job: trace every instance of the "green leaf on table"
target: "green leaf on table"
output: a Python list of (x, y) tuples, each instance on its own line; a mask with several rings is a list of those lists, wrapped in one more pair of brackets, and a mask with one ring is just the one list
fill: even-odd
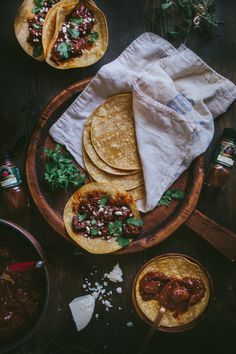
[(166, 2), (161, 4), (161, 6), (162, 10), (165, 10), (172, 6), (174, 4), (173, 1), (169, 1), (171, 2)]
[(169, 206), (170, 202), (173, 200), (181, 200), (185, 198), (185, 192), (183, 190), (177, 189), (172, 189), (174, 190), (169, 190), (165, 191), (157, 205), (158, 206)]

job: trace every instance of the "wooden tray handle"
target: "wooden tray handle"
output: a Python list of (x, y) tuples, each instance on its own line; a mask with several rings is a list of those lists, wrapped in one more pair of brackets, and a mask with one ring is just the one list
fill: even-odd
[(221, 226), (217, 223), (203, 214), (199, 211), (195, 209), (188, 219), (185, 224), (206, 240), (211, 244), (219, 251), (223, 254), (233, 262), (236, 260), (236, 234), (225, 228)]

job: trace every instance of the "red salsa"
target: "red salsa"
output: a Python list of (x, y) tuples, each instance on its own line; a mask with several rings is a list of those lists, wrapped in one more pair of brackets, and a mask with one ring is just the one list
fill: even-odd
[(85, 2), (82, 1), (77, 4), (66, 18), (65, 22), (64, 22), (56, 40), (53, 47), (51, 58), (57, 65), (64, 61), (76, 57), (80, 57), (83, 53), (83, 51), (91, 49), (98, 38), (98, 33), (92, 30), (96, 22), (92, 11), (86, 7)]
[(45, 20), (45, 18), (50, 8), (60, 1), (61, 0), (45, 0), (47, 1), (39, 0), (34, 0), (35, 6), (32, 11), (36, 14), (31, 18), (28, 21), (28, 26), (29, 32), (28, 41), (34, 49), (33, 50), (33, 57), (37, 57), (41, 55), (43, 51), (42, 44), (42, 32), (43, 24)]
[(143, 300), (146, 301), (153, 299), (158, 300), (161, 305), (174, 312), (173, 316), (178, 318), (178, 314), (180, 314), (187, 311), (190, 306), (195, 304), (201, 300), (204, 296), (206, 291), (205, 286), (202, 280), (197, 278), (191, 277), (185, 277), (181, 279), (173, 276), (172, 277), (166, 276), (164, 273), (156, 271), (158, 272), (149, 272), (145, 274), (142, 278), (140, 282), (140, 293)]
[(20, 273), (11, 272), (7, 271), (7, 265), (12, 263), (19, 262), (26, 259), (21, 257), (26, 257), (31, 260), (33, 259), (34, 255), (30, 253), (25, 254), (25, 248), (17, 245), (17, 252), (12, 250), (14, 249), (8, 246), (8, 244), (1, 241), (0, 244), (0, 345), (4, 344), (6, 341), (10, 341), (27, 331), (38, 317), (41, 310), (42, 300), (42, 291), (41, 287), (43, 282), (42, 274), (39, 270), (33, 271), (28, 271)]
[(95, 238), (100, 237), (103, 239), (108, 240), (112, 237), (124, 236), (128, 238), (132, 238), (140, 234), (142, 225), (143, 224), (142, 220), (135, 218), (130, 207), (123, 194), (118, 194), (116, 198), (112, 198), (104, 192), (94, 191), (87, 194), (86, 198), (82, 199), (76, 212), (72, 220), (72, 225), (75, 232), (80, 232), (86, 237)]

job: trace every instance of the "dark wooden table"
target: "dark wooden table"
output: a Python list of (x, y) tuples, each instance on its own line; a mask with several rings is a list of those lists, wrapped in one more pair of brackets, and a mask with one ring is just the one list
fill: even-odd
[[(236, 319), (236, 266), (187, 227), (183, 226), (168, 239), (156, 247), (143, 252), (122, 256), (100, 256), (76, 255), (75, 248), (52, 230), (32, 202), (28, 211), (17, 217), (7, 212), (1, 200), (0, 207), (0, 217), (13, 220), (24, 226), (39, 240), (45, 251), (48, 259), (51, 284), (50, 299), (47, 311), (38, 330), (26, 343), (11, 354), (88, 353), (136, 353), (149, 327), (138, 318), (132, 307), (131, 290), (134, 277), (139, 268), (148, 260), (157, 255), (169, 252), (181, 252), (193, 257), (202, 263), (212, 276), (214, 287), (214, 297), (207, 315), (200, 325), (190, 331), (180, 334), (172, 334), (157, 333), (150, 344), (149, 353), (170, 354), (176, 353), (187, 354), (211, 353), (231, 353), (235, 347)], [(2, 150), (16, 146), (18, 162), (24, 172), (27, 148), (31, 134), (36, 124), (42, 109), (55, 95), (72, 83), (95, 74), (102, 65), (109, 62), (118, 56), (132, 40), (145, 31), (151, 31), (164, 36), (165, 22), (158, 20), (159, 0), (131, 0), (109, 1), (98, 0), (97, 3), (106, 14), (109, 27), (110, 39), (108, 50), (101, 60), (90, 68), (65, 71), (56, 70), (44, 63), (37, 62), (25, 54), (15, 39), (13, 28), (14, 17), (21, 0), (1, 2), (0, 29), (1, 54), (0, 58), (1, 82), (0, 127), (0, 146)], [(205, 60), (209, 65), (234, 82), (236, 82), (236, 2), (232, 0), (216, 0), (216, 13), (223, 22), (220, 26), (218, 36), (211, 40), (190, 37), (186, 44)], [(110, 271), (118, 261), (124, 273), (123, 294), (113, 296), (113, 308), (107, 313), (103, 306), (98, 305), (95, 312), (100, 314), (98, 320), (93, 319), (87, 328), (77, 333), (67, 304), (74, 298), (85, 293), (82, 287), (83, 278), (88, 277), (93, 282), (100, 281), (103, 274)], [(209, 200), (203, 193), (199, 199), (198, 209), (222, 225), (236, 232), (236, 181), (234, 169), (224, 191), (213, 200)], [(235, 119), (236, 113), (234, 104), (223, 116), (218, 118), (215, 124), (215, 136), (207, 154), (208, 162), (215, 142), (225, 127), (236, 127)], [(134, 323), (133, 328), (126, 325), (130, 321)], [(89, 275), (96, 269), (94, 276)], [(118, 310), (118, 306), (122, 306), (122, 310)]]

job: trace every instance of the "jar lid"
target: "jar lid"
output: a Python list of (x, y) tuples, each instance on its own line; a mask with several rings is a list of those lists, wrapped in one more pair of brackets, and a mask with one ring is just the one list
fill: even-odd
[(223, 132), (223, 137), (232, 139), (236, 140), (236, 129), (230, 128), (225, 128)]

